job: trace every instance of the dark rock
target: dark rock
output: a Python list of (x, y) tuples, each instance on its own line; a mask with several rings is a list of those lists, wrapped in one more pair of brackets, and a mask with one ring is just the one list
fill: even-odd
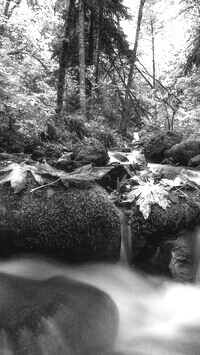
[(126, 147), (128, 148), (123, 148), (122, 147), (121, 152), (127, 153), (130, 153), (132, 150), (133, 149)]
[(104, 190), (97, 186), (89, 188), (74, 188), (66, 189), (62, 184), (44, 187), (34, 192), (30, 192), (31, 188), (38, 187), (37, 183), (33, 180), (32, 176), (28, 173), (29, 178), (27, 188), (15, 196), (8, 182), (0, 186), (0, 194), (1, 198), (0, 211), (0, 255), (4, 256), (19, 253), (41, 253), (63, 258), (67, 261), (73, 261), (77, 262), (93, 260), (118, 260), (120, 247), (120, 225), (119, 216), (113, 205), (108, 199), (107, 195)]
[(97, 183), (109, 192), (117, 189), (117, 184), (122, 180), (125, 175), (127, 177), (125, 178), (130, 178), (131, 176), (128, 170), (123, 165), (119, 164), (112, 167), (111, 170), (109, 170), (107, 174), (104, 175), (97, 180), (96, 179)]
[(73, 150), (73, 154), (72, 158), (76, 161), (87, 161), (88, 163), (92, 163), (96, 166), (103, 166), (107, 164), (109, 160), (108, 152), (104, 146), (100, 144), (95, 144), (90, 143), (92, 144), (77, 145)]
[(28, 355), (33, 354), (41, 355), (45, 353), (52, 354), (69, 354), (84, 355), (104, 354), (108, 351), (113, 349), (118, 329), (118, 310), (114, 303), (108, 295), (92, 286), (60, 276), (41, 281), (22, 278), (0, 273), (0, 286), (1, 290), (0, 299), (0, 325), (1, 329), (0, 342), (1, 352), (5, 354), (7, 353)]
[(184, 233), (174, 241), (171, 243), (172, 247), (171, 259), (170, 262), (169, 267), (173, 277), (176, 281), (185, 282), (194, 282), (196, 278), (197, 269), (199, 260), (197, 260), (198, 255), (196, 250), (197, 248), (198, 242), (196, 238), (199, 233), (199, 229), (200, 228), (196, 227), (185, 233)]
[(198, 191), (186, 190), (183, 194), (174, 192), (171, 205), (165, 210), (157, 205), (152, 205), (150, 214), (148, 219), (145, 220), (138, 206), (132, 206), (131, 228), (132, 248), (132, 261), (135, 266), (147, 272), (158, 274), (171, 275), (171, 270), (169, 266), (172, 258), (173, 246), (173, 242), (179, 235), (191, 230), (191, 229), (200, 222), (200, 194)]
[(62, 156), (64, 148), (63, 146), (58, 144), (58, 145), (47, 142), (48, 143), (38, 145), (33, 151), (31, 157), (33, 160), (40, 161), (45, 158), (48, 163), (50, 163), (52, 160), (55, 164), (56, 163), (58, 159)]
[(1, 128), (0, 133), (0, 148), (5, 151), (9, 153), (24, 153), (31, 154), (38, 143), (38, 141), (36, 138), (34, 139), (31, 137), (26, 136), (22, 133), (18, 131), (10, 130), (5, 128)]
[(189, 166), (193, 167), (197, 167), (200, 166), (200, 154), (196, 155), (194, 157), (189, 160), (188, 165)]
[(182, 134), (179, 133), (174, 131), (165, 131), (167, 132), (162, 132), (157, 134), (147, 142), (144, 146), (143, 151), (146, 159), (149, 161), (157, 163), (161, 163), (165, 156), (164, 154), (166, 150), (168, 150), (174, 145), (181, 142), (182, 138)]
[(168, 150), (165, 154), (167, 158), (172, 157), (173, 161), (181, 165), (187, 165), (190, 161), (190, 159), (194, 157), (199, 154), (200, 154), (200, 141), (185, 141), (178, 144), (175, 144), (172, 148)]
[(42, 161), (45, 157), (45, 153), (44, 149), (43, 149), (40, 147), (39, 147), (35, 149), (34, 150), (31, 156), (31, 157), (33, 160)]

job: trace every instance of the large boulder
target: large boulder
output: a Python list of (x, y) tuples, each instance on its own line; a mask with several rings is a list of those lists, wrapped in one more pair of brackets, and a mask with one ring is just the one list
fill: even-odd
[(38, 139), (27, 136), (19, 131), (7, 128), (8, 127), (1, 127), (0, 130), (0, 151), (2, 152), (17, 153), (32, 153), (34, 149), (38, 146), (39, 141)]
[[(168, 193), (167, 198), (169, 205), (164, 208), (164, 195), (153, 193), (154, 190), (152, 185), (152, 194), (148, 194), (148, 188), (146, 185), (146, 201), (145, 198), (145, 185), (142, 193), (142, 185), (140, 185), (140, 207), (136, 204), (139, 201), (128, 202), (124, 202), (126, 208), (125, 211), (130, 216), (129, 220), (130, 226), (128, 234), (130, 233), (129, 240), (129, 249), (131, 249), (130, 258), (131, 262), (135, 267), (154, 274), (160, 274), (172, 277), (178, 280), (191, 281), (195, 279), (195, 274), (197, 270), (198, 261), (195, 249), (198, 242), (199, 234), (199, 230), (194, 228), (200, 224), (200, 192), (195, 182), (198, 184), (200, 175), (196, 172), (188, 171), (175, 167), (167, 167), (162, 172), (163, 178), (174, 180), (177, 176), (182, 177), (186, 180), (187, 176), (191, 180), (189, 184), (179, 187), (173, 189)], [(142, 214), (141, 208), (143, 212), (149, 210), (150, 213), (148, 217)], [(157, 200), (157, 205), (153, 202)], [(149, 190), (151, 188), (149, 183)], [(162, 188), (160, 184), (161, 192)]]
[(81, 188), (73, 187), (67, 189), (60, 183), (43, 187), (32, 192), (30, 190), (39, 186), (28, 171), (28, 182), (26, 188), (18, 194), (14, 194), (9, 182), (0, 185), (0, 194), (1, 198), (0, 209), (0, 255), (5, 256), (20, 253), (40, 253), (64, 258), (68, 262), (74, 261), (77, 262), (93, 260), (105, 260), (109, 261), (118, 260), (120, 249), (120, 223), (118, 213), (102, 188), (95, 186), (86, 186)]
[(174, 163), (177, 163), (181, 165), (186, 165), (190, 164), (191, 166), (191, 159), (199, 154), (200, 154), (200, 140), (195, 140), (197, 141), (185, 141), (178, 144), (176, 144), (170, 149), (166, 152), (165, 151), (165, 156), (168, 158), (172, 158)]
[(0, 325), (1, 329), (0, 338), (0, 346), (2, 354), (22, 354), (26, 355), (35, 354), (39, 355), (46, 354), (61, 354), (59, 355), (69, 354), (84, 355), (105, 354), (114, 347), (118, 329), (118, 310), (114, 303), (108, 295), (92, 286), (60, 276), (41, 281), (28, 279), (0, 273), (0, 286), (1, 290), (0, 299)]
[(173, 201), (169, 207), (165, 210), (156, 204), (151, 207), (151, 212), (149, 218), (145, 220), (137, 205), (132, 208), (132, 217), (131, 226), (132, 244), (133, 242), (132, 251), (133, 263), (137, 266), (143, 268), (146, 272), (151, 271), (156, 273), (171, 274), (169, 265), (173, 256), (172, 254), (174, 246), (174, 240), (182, 234), (184, 234), (190, 230), (199, 223), (200, 205), (200, 193), (188, 191), (185, 196), (180, 194), (179, 196), (175, 194)]
[(143, 150), (145, 157), (147, 160), (152, 162), (159, 163), (163, 160), (165, 156), (164, 154), (166, 150), (168, 150), (174, 145), (181, 142), (182, 138), (182, 134), (179, 133), (174, 131), (167, 131), (165, 132), (161, 132), (157, 134), (147, 142), (144, 146)]
[(96, 166), (104, 166), (108, 163), (109, 159), (108, 153), (106, 148), (101, 144), (95, 142), (93, 143), (83, 144), (75, 146), (73, 150), (72, 160), (90, 163), (92, 163)]
[(169, 267), (172, 275), (175, 280), (183, 282), (193, 282), (196, 280), (198, 272), (199, 255), (198, 254), (199, 235), (200, 231), (198, 226), (190, 229), (176, 238), (172, 243), (172, 252)]

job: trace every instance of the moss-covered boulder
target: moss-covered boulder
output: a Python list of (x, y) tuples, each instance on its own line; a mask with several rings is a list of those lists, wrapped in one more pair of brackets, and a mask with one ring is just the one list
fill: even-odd
[(84, 354), (104, 354), (113, 348), (117, 334), (118, 328), (118, 310), (114, 303), (108, 295), (92, 286), (60, 276), (40, 281), (17, 277), (0, 273), (1, 296), (0, 297), (0, 322), (1, 330), (0, 345), (2, 354), (10, 353), (15, 354), (35, 354), (39, 355), (44, 354), (75, 354), (79, 355)]
[(150, 139), (147, 142), (144, 146), (143, 150), (145, 157), (147, 160), (152, 162), (159, 163), (163, 160), (165, 156), (164, 154), (166, 150), (168, 150), (174, 145), (181, 142), (182, 138), (182, 134), (179, 133), (174, 131), (167, 131), (165, 132), (160, 132)]
[[(180, 241), (180, 237), (184, 241), (186, 233), (188, 238), (195, 233), (190, 233), (196, 225), (197, 226), (200, 222), (200, 193), (196, 190), (175, 191), (171, 196), (171, 205), (165, 210), (156, 204), (151, 206), (151, 212), (147, 220), (145, 219), (140, 211), (138, 206), (134, 205), (131, 208), (131, 227), (132, 249), (132, 261), (135, 266), (150, 273), (172, 276), (172, 274), (177, 279), (181, 279), (181, 268), (188, 268), (188, 254), (190, 259), (190, 263), (188, 273), (190, 272), (191, 280), (194, 276), (194, 269), (196, 266), (196, 262), (194, 252), (194, 238), (188, 242), (186, 247), (185, 242), (184, 242)], [(179, 268), (179, 274), (175, 274), (170, 265), (174, 264), (175, 251), (177, 247), (176, 239), (179, 238), (178, 247), (179, 245), (179, 257), (181, 254), (182, 264)], [(187, 274), (187, 282), (189, 278)], [(187, 247), (187, 254), (185, 251)]]
[(39, 355), (44, 354), (73, 354), (80, 355), (85, 354), (89, 355), (110, 353), (114, 345), (118, 329), (118, 310), (114, 303), (108, 295), (92, 286), (60, 276), (41, 281), (28, 279), (0, 273), (0, 285), (1, 289), (0, 302), (0, 322), (1, 330), (0, 345), (2, 354), (22, 354), (26, 355), (35, 354)]
[(25, 190), (23, 190), (18, 194), (14, 194), (9, 182), (0, 185), (0, 194), (1, 198), (0, 209), (0, 255), (5, 256), (20, 253), (41, 253), (63, 258), (69, 262), (73, 261), (77, 262), (93, 260), (118, 260), (120, 247), (120, 223), (118, 213), (102, 188), (95, 186), (82, 188), (72, 187), (67, 189), (59, 182), (53, 185), (43, 187), (32, 192), (30, 190), (38, 186), (29, 172), (28, 174), (28, 182)]
[(181, 165), (187, 165), (191, 166), (191, 159), (200, 154), (200, 140), (195, 140), (197, 141), (185, 141), (178, 144), (176, 144), (167, 151), (165, 152), (165, 156), (168, 158), (172, 158), (174, 163), (177, 163)]
[(73, 152), (72, 158), (76, 161), (78, 161), (92, 163), (96, 166), (103, 166), (107, 164), (109, 160), (109, 158), (107, 150), (103, 145), (99, 143), (93, 142), (94, 143), (85, 144), (81, 144), (74, 147)]
[[(180, 167), (173, 167), (165, 165), (152, 164), (151, 167), (153, 174), (146, 169), (135, 179), (126, 180), (118, 189), (117, 194), (112, 194), (118, 206), (125, 208), (125, 221), (127, 220), (129, 238), (127, 243), (128, 245), (130, 263), (146, 272), (165, 275), (172, 276), (178, 280), (190, 281), (194, 280), (199, 261), (195, 250), (198, 244), (200, 219), (200, 173), (191, 169), (184, 169)], [(124, 234), (122, 228), (122, 238), (124, 241)]]

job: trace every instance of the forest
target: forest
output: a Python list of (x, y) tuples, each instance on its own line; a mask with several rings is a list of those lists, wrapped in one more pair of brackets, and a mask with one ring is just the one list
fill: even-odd
[(0, 0), (0, 354), (9, 355), (200, 355), (200, 312), (199, 308), (200, 290), (200, 29), (200, 0)]
[[(55, 126), (62, 136), (64, 128), (66, 136), (61, 138), (70, 145), (78, 142), (82, 134), (87, 139), (103, 139), (108, 148), (123, 147), (132, 141), (134, 132), (139, 132), (140, 137), (146, 137), (159, 129), (168, 130), (176, 129), (187, 135), (199, 132), (199, 70), (200, 56), (199, 17), (200, 5), (197, 0), (170, 1), (166, 4), (164, 0), (142, 1), (133, 1), (132, 9), (128, 8), (124, 0), (87, 0), (83, 1), (55, 0), (6, 0), (0, 3), (0, 52), (0, 116), (1, 126), (11, 126), (29, 136), (36, 137), (47, 133), (48, 122)], [(126, 28), (129, 28), (129, 36), (126, 35)]]

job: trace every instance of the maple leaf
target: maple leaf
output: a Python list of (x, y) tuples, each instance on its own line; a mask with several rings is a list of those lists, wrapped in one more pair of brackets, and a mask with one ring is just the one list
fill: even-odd
[(144, 219), (148, 219), (149, 215), (151, 211), (151, 207), (153, 204), (157, 204), (162, 208), (165, 210), (170, 205), (170, 201), (167, 199), (168, 193), (164, 187), (159, 184), (155, 184), (151, 181), (145, 182), (141, 181), (139, 185), (134, 187), (131, 191), (127, 193), (127, 197), (126, 202), (133, 202), (136, 198), (136, 203), (138, 206), (144, 217)]
[(8, 172), (7, 174), (3, 176), (0, 180), (0, 184), (10, 181), (11, 187), (14, 188), (14, 193), (18, 193), (24, 189), (26, 185), (27, 174), (28, 168), (27, 169), (28, 166), (24, 163), (18, 164), (16, 163), (12, 163), (7, 166), (7, 167), (0, 169), (0, 172)]
[(177, 187), (184, 186), (186, 183), (186, 179), (184, 179), (180, 176), (177, 176), (174, 180), (168, 179), (162, 179), (160, 182), (160, 184), (164, 187), (166, 188), (164, 189), (170, 190)]
[[(27, 165), (24, 163), (19, 164), (15, 163), (11, 163), (6, 167), (0, 169), (0, 173), (8, 172), (0, 178), (0, 184), (7, 182), (11, 182), (11, 187), (14, 188), (14, 193), (18, 193), (25, 188), (27, 180), (27, 172), (30, 171), (36, 181), (41, 187), (55, 183), (55, 181), (46, 183), (49, 181), (49, 178), (57, 178), (56, 183), (59, 179), (67, 189), (72, 184), (78, 184), (96, 180), (107, 174), (113, 167), (94, 167), (90, 164), (86, 166), (83, 166), (70, 173), (56, 169), (46, 163), (38, 163), (35, 165)], [(34, 191), (35, 189), (30, 190)]]

